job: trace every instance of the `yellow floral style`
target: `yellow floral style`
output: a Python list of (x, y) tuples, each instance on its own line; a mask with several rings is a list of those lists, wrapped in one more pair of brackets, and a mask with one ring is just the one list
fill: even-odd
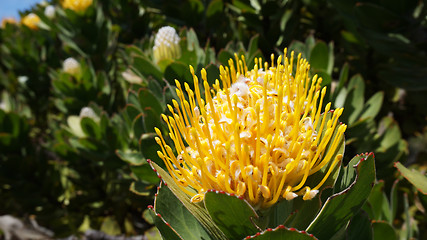
[(38, 25), (41, 20), (40, 19), (36, 14), (32, 13), (31, 13), (26, 16), (22, 18), (21, 22), (26, 26), (31, 29), (36, 30), (38, 29)]
[[(216, 80), (212, 87), (208, 86), (206, 69), (202, 69), (201, 73), (203, 89), (199, 87), (199, 79), (194, 73), (194, 69), (190, 66), (194, 82), (194, 92), (186, 82), (183, 87), (176, 80), (178, 101), (174, 100), (172, 106), (168, 105), (171, 116), (161, 115), (169, 129), (169, 137), (175, 146), (176, 154), (168, 144), (159, 129), (155, 129), (158, 135), (156, 141), (162, 147), (158, 154), (164, 162), (171, 176), (184, 192), (192, 197), (192, 202), (202, 201), (206, 192), (211, 189), (221, 191), (244, 198), (255, 208), (267, 208), (283, 199), (290, 200), (301, 195), (305, 201), (315, 197), (321, 187), (341, 162), (343, 155), (337, 153), (343, 142), (343, 135), (347, 127), (337, 121), (344, 109), (331, 110), (331, 102), (323, 109), (326, 87), (321, 89), (321, 78), (309, 78), (309, 63), (299, 55), (294, 66), (294, 52), (288, 59), (285, 48), (284, 57), (279, 56), (276, 62), (272, 54), (270, 65), (260, 59), (255, 59), (255, 67), (249, 71), (246, 65), (244, 57), (240, 59), (235, 55), (236, 62), (229, 60), (229, 67), (220, 66), (220, 80)], [(309, 186), (307, 178), (322, 169), (323, 175), (319, 181)]]
[(84, 12), (88, 7), (92, 5), (93, 1), (94, 0), (63, 0), (62, 4), (63, 8), (70, 9), (76, 12)]

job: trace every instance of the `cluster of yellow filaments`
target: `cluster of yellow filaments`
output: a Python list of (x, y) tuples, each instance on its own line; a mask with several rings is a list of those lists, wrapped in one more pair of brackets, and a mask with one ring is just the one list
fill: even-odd
[(70, 9), (76, 12), (84, 12), (87, 8), (93, 4), (93, 0), (63, 0), (62, 3), (63, 8), (68, 9)]
[[(338, 118), (344, 109), (337, 109), (327, 114), (332, 106), (329, 102), (322, 112), (322, 106), (327, 88), (321, 89), (321, 78), (308, 79), (309, 63), (298, 55), (296, 66), (293, 66), (294, 52), (288, 59), (285, 48), (284, 59), (279, 55), (275, 66), (273, 54), (271, 58), (271, 67), (260, 59), (255, 59), (255, 68), (248, 72), (244, 57), (239, 60), (235, 54), (236, 64), (230, 58), (228, 67), (220, 66), (220, 77), (211, 88), (207, 81), (206, 71), (202, 69), (201, 74), (205, 96), (203, 100), (198, 78), (194, 73), (194, 69), (190, 67), (194, 82), (194, 92), (186, 82), (184, 86), (187, 98), (180, 83), (176, 81), (178, 95), (180, 103), (174, 100), (173, 106), (167, 105), (172, 116), (161, 115), (169, 128), (169, 136), (176, 148), (176, 155), (166, 142), (159, 129), (155, 129), (158, 135), (156, 139), (162, 151), (158, 151), (158, 155), (165, 163), (171, 176), (184, 192), (192, 197), (192, 202), (202, 201), (206, 192), (212, 189), (235, 195), (245, 199), (255, 208), (267, 208), (282, 199), (290, 200), (301, 195), (305, 201), (314, 198), (323, 184), (341, 162), (342, 154), (336, 154), (343, 142), (343, 135), (347, 126), (339, 123)], [(307, 178), (322, 169), (323, 179), (315, 186), (307, 186)]]
[(37, 30), (38, 28), (38, 24), (39, 24), (41, 20), (40, 19), (36, 14), (32, 13), (29, 14), (23, 17), (21, 21), (24, 25), (33, 30)]

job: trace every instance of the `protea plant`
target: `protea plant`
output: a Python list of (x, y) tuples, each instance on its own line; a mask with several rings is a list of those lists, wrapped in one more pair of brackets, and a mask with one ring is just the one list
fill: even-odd
[(366, 154), (354, 157), (346, 167), (342, 166), (345, 142), (344, 135), (347, 126), (338, 120), (344, 109), (331, 109), (331, 103), (326, 103), (326, 87), (322, 87), (322, 79), (315, 76), (309, 79), (309, 63), (299, 56), (295, 60), (293, 51), (288, 59), (286, 48), (284, 54), (276, 59), (271, 55), (271, 64), (257, 58), (253, 69), (248, 70), (244, 57), (229, 60), (229, 67), (220, 66), (220, 77), (209, 87), (206, 70), (201, 69), (201, 82), (190, 65), (194, 83), (194, 92), (186, 82), (182, 85), (176, 80), (178, 100), (169, 105), (170, 116), (161, 115), (170, 132), (165, 136), (159, 129), (155, 129), (158, 136), (156, 140), (162, 150), (157, 153), (163, 161), (167, 172), (150, 160), (153, 168), (163, 180), (156, 196), (154, 207), (149, 207), (157, 227), (165, 239), (330, 239), (344, 236), (359, 226), (361, 216), (358, 212), (368, 197), (375, 179), (373, 154)]

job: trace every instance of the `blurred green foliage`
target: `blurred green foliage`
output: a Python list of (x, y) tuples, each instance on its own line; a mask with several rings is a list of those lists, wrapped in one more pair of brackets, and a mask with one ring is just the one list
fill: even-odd
[[(346, 135), (346, 163), (357, 153), (374, 152), (376, 157), (377, 183), (362, 211), (353, 218), (349, 232), (370, 223), (368, 235), (382, 240), (391, 228), (400, 239), (427, 238), (426, 225), (427, 196), (401, 177), (393, 163), (400, 162), (425, 174), (427, 163), (425, 156), (427, 116), (425, 105), (427, 101), (427, 3), (419, 0), (393, 1), (285, 0), (281, 1), (259, 0), (99, 0), (82, 13), (62, 9), (59, 1), (50, 0), (56, 11), (52, 19), (44, 15), (45, 5), (39, 4), (19, 14), (35, 13), (42, 19), (37, 31), (21, 25), (8, 24), (0, 29), (0, 215), (9, 214), (21, 217), (35, 215), (39, 224), (53, 230), (57, 238), (79, 233), (89, 228), (130, 235), (143, 234), (154, 224), (147, 218), (142, 218), (141, 213), (153, 200), (158, 179), (145, 160), (150, 159), (162, 166), (162, 161), (157, 158), (154, 126), (166, 131), (160, 116), (175, 97), (175, 79), (192, 86), (193, 80), (187, 66), (192, 65), (197, 74), (205, 67), (211, 84), (218, 78), (218, 67), (236, 54), (244, 55), (249, 67), (253, 66), (255, 57), (270, 58), (270, 53), (281, 53), (286, 46), (311, 62), (311, 75), (318, 74), (328, 88), (327, 100), (346, 110), (340, 120), (349, 125)], [(181, 56), (177, 59), (165, 59), (156, 64), (152, 52), (155, 31), (166, 25), (175, 27), (180, 37)], [(75, 58), (81, 65), (81, 74), (77, 76), (64, 72), (62, 64), (69, 57)], [(79, 116), (81, 109), (90, 106), (95, 116)]]

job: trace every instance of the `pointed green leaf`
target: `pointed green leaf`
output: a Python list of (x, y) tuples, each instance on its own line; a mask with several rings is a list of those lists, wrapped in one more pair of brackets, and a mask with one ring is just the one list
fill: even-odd
[(299, 231), (294, 228), (289, 228), (285, 227), (281, 225), (274, 229), (268, 229), (256, 235), (245, 238), (245, 239), (266, 240), (313, 240), (317, 239), (316, 237), (311, 234), (307, 233), (303, 231)]
[(255, 54), (258, 49), (258, 43), (259, 35), (258, 34), (254, 36), (250, 39), (250, 40), (248, 48), (248, 59), (250, 58)]
[(373, 235), (372, 231), (371, 222), (367, 214), (363, 211), (359, 211), (359, 213), (352, 218), (347, 229), (346, 236), (348, 240), (357, 240), (361, 239), (366, 240), (371, 240), (373, 239)]
[(169, 223), (172, 228), (185, 240), (191, 240), (210, 239), (209, 235), (199, 222), (197, 220), (185, 207), (175, 196), (168, 187), (163, 185), (159, 189), (157, 195), (155, 199), (155, 203), (154, 208), (156, 213), (160, 214), (165, 221)]
[(136, 179), (146, 183), (157, 184), (159, 183), (159, 179), (155, 173), (155, 171), (154, 173), (149, 165), (150, 164), (143, 164), (139, 166), (130, 166), (130, 168), (133, 174), (132, 176), (136, 178)]
[(396, 240), (397, 238), (396, 232), (395, 231), (393, 227), (388, 223), (384, 221), (374, 221), (373, 220), (372, 225), (374, 240), (381, 240), (385, 239), (390, 240)]
[(328, 239), (334, 235), (337, 231), (347, 224), (347, 223), (360, 209), (370, 194), (375, 178), (375, 167), (373, 154), (371, 154), (358, 156), (354, 157), (346, 167), (341, 170), (340, 175), (337, 180), (336, 193), (330, 197), (328, 199), (317, 216), (307, 229), (307, 231), (313, 234), (320, 239)]
[(190, 72), (189, 67), (188, 65), (182, 62), (176, 61), (168, 65), (165, 70), (164, 75), (165, 79), (171, 84), (175, 84), (175, 79), (176, 79), (181, 82), (185, 82), (189, 83), (191, 87), (193, 83), (193, 78)]
[(234, 55), (227, 50), (222, 49), (218, 54), (218, 60), (222, 65), (227, 66), (228, 66), (228, 61), (230, 58), (234, 58)]
[[(349, 73), (349, 64), (347, 63), (345, 63), (341, 69), (340, 73), (339, 78), (338, 84), (335, 90), (334, 91), (334, 96), (336, 96), (341, 90), (346, 82), (347, 82)], [(335, 100), (335, 97), (334, 98)]]
[(162, 80), (162, 74), (155, 64), (154, 66), (154, 64), (146, 57), (144, 56), (135, 56), (133, 60), (133, 67), (142, 75), (146, 77), (152, 76), (154, 78), (159, 81)]
[[(275, 227), (279, 225), (284, 225), (287, 220), (288, 219), (289, 219), (291, 214), (293, 210), (293, 201), (282, 200), (282, 201), (263, 211), (257, 212), (260, 216), (260, 218), (264, 218), (265, 215), (268, 219), (266, 219), (267, 223), (267, 227)], [(262, 229), (265, 227), (261, 227)]]
[(248, 235), (254, 234), (258, 231), (253, 222), (258, 217), (255, 211), (247, 201), (224, 193), (218, 193), (214, 191), (208, 191), (205, 195), (204, 200), (205, 206), (213, 220), (229, 239), (241, 239)]
[(318, 70), (322, 70), (326, 72), (328, 68), (329, 60), (329, 51), (328, 47), (325, 42), (319, 41), (319, 43), (318, 41), (312, 50), (311, 49), (310, 58), (310, 65), (313, 69)]
[(183, 192), (168, 173), (151, 160), (150, 164), (157, 172), (162, 178), (162, 179), (168, 186), (168, 187), (173, 193), (189, 211), (202, 225), (208, 232), (210, 236), (214, 237), (214, 239), (222, 240), (226, 240), (228, 238), (224, 234), (215, 224), (209, 215), (206, 209), (199, 204), (195, 204), (190, 201), (192, 199), (188, 195)]
[(405, 167), (399, 162), (397, 162), (396, 164), (395, 162), (395, 167), (399, 170), (403, 177), (404, 177), (416, 187), (422, 194), (426, 195), (427, 193), (427, 177), (418, 171), (414, 169), (409, 169)]
[[(396, 179), (393, 184), (391, 189), (390, 200), (391, 216), (390, 218), (392, 222), (395, 219), (397, 211), (398, 205), (398, 197), (397, 193), (398, 191), (399, 179)], [(392, 223), (391, 221), (390, 223)]]
[(371, 216), (372, 219), (379, 220), (390, 220), (391, 215), (389, 203), (385, 194), (383, 191), (384, 185), (384, 181), (379, 181), (373, 188), (370, 195), (368, 199), (368, 203), (370, 204), (372, 211), (373, 216)]
[(152, 93), (149, 89), (141, 88), (139, 92), (138, 93), (139, 103), (142, 109), (142, 111), (146, 111), (148, 109), (152, 109), (156, 114), (160, 115), (164, 110), (165, 106), (163, 106), (160, 99)]
[(174, 229), (172, 229), (170, 225), (164, 220), (162, 219), (161, 215), (157, 215), (154, 211), (154, 210), (150, 208), (148, 211), (154, 221), (154, 222), (156, 226), (160, 232), (163, 238), (163, 239), (172, 240), (183, 240)]
[(116, 151), (116, 155), (122, 160), (132, 165), (134, 165), (138, 166), (143, 164), (147, 162), (146, 161), (142, 155), (141, 153), (132, 151), (124, 151), (117, 149)]
[(286, 222), (286, 226), (295, 228), (300, 229), (306, 229), (313, 220), (321, 207), (320, 194), (316, 194), (318, 195), (314, 198), (308, 201), (303, 200), (300, 196), (299, 198), (293, 200), (293, 207), (296, 211), (292, 213), (289, 220)]
[(101, 231), (109, 235), (117, 235), (121, 233), (120, 227), (118, 223), (114, 217), (110, 216), (106, 217), (105, 217), (100, 228)]
[(209, 84), (209, 86), (212, 86), (215, 82), (217, 78), (219, 81), (219, 76), (220, 74), (219, 69), (216, 65), (212, 64), (210, 64), (206, 67), (207, 75), (207, 80)]
[(362, 76), (358, 74), (352, 77), (348, 85), (348, 93), (345, 100), (344, 107), (344, 111), (342, 117), (344, 121), (350, 125), (354, 123), (359, 117), (362, 112), (364, 105), (364, 97), (365, 85)]
[(362, 109), (362, 114), (360, 118), (361, 119), (371, 118), (375, 118), (376, 116), (379, 112), (381, 108), (383, 101), (384, 93), (382, 92), (378, 92), (372, 96), (365, 104), (363, 111)]
[(83, 138), (84, 136), (85, 138), (85, 134), (83, 131), (81, 127), (80, 121), (80, 117), (78, 116), (69, 116), (67, 119), (67, 123), (70, 129), (70, 132), (74, 134), (75, 136)]
[(149, 196), (153, 194), (153, 186), (152, 184), (148, 184), (141, 181), (136, 181), (131, 183), (129, 190), (134, 193), (141, 196)]

